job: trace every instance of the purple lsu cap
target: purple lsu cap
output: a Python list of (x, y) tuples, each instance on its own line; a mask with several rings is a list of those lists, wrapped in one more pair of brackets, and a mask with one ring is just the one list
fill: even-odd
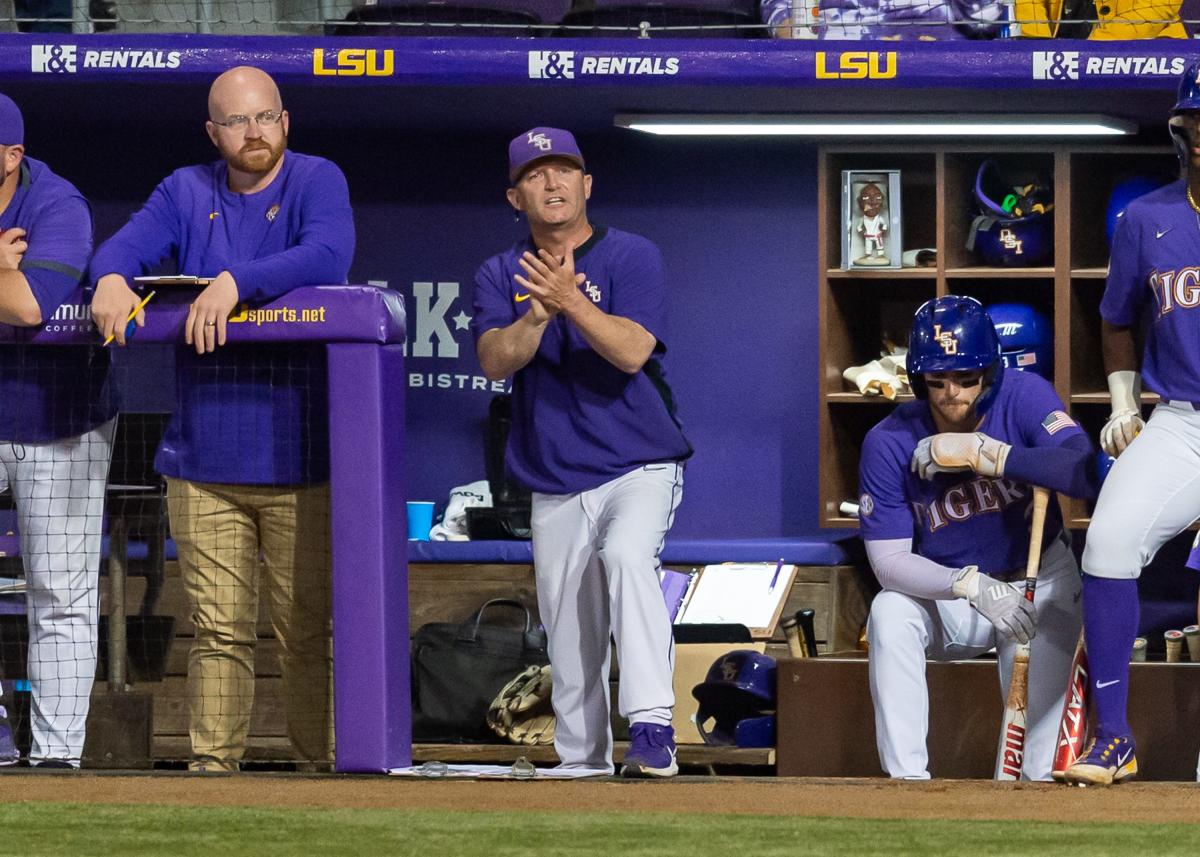
[(8, 146), (23, 145), (23, 135), (24, 129), (22, 115), (18, 106), (13, 100), (0, 92), (0, 145)]
[(550, 157), (563, 157), (576, 163), (581, 169), (585, 169), (584, 160), (574, 137), (569, 131), (546, 127), (536, 127), (514, 138), (509, 144), (509, 180), (514, 184), (529, 164), (539, 159)]

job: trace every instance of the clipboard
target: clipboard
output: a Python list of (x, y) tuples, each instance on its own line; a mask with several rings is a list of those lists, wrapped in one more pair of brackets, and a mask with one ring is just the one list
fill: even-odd
[(138, 276), (133, 278), (134, 282), (143, 285), (148, 285), (164, 287), (177, 286), (206, 287), (212, 282), (212, 278), (206, 278), (188, 275), (152, 275), (150, 276)]
[(737, 623), (747, 626), (754, 640), (766, 640), (773, 636), (798, 570), (796, 564), (772, 563), (729, 563), (705, 566), (699, 573), (680, 612), (677, 624), (716, 623)]

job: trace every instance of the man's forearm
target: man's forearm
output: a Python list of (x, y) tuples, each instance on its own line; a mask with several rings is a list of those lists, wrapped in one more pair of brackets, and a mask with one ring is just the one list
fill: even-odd
[(24, 274), (17, 270), (2, 270), (0, 274), (0, 323), (17, 326), (36, 326), (42, 322), (42, 311), (36, 300)]
[(576, 306), (572, 306), (565, 311), (568, 317), (576, 326), (592, 348), (606, 360), (625, 373), (634, 374), (640, 371), (653, 352), (656, 342), (656, 338), (638, 323), (620, 316), (607, 314), (585, 299)]
[(1120, 371), (1138, 371), (1138, 355), (1133, 330), (1129, 327), (1118, 327), (1103, 321), (1101, 334), (1105, 375)]
[(477, 344), (477, 354), (482, 370), (491, 381), (500, 380), (522, 369), (534, 358), (549, 320), (534, 322), (528, 313), (506, 327), (488, 330), (480, 338)]

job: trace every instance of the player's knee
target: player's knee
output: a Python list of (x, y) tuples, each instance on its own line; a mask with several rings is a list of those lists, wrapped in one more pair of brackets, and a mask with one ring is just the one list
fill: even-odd
[(868, 642), (873, 647), (889, 639), (895, 639), (898, 634), (915, 631), (920, 632), (924, 627), (920, 607), (912, 597), (896, 591), (885, 590), (879, 593), (873, 601), (869, 612), (868, 627)]
[(1146, 558), (1143, 554), (1138, 534), (1120, 526), (1098, 526), (1094, 520), (1087, 532), (1081, 565), (1084, 572), (1092, 576), (1113, 579), (1129, 579), (1139, 577)]
[(619, 574), (625, 569), (653, 567), (653, 558), (634, 544), (629, 542), (609, 541), (598, 552), (599, 558), (610, 575)]

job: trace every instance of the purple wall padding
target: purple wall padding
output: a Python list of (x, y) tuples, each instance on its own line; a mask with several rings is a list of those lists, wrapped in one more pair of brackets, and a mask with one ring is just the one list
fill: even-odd
[(339, 772), (378, 772), (411, 764), (411, 717), (404, 472), (404, 417), (405, 405), (404, 362), (402, 346), (329, 345), (331, 468), (334, 582), (333, 616), (335, 683), (336, 767)]

